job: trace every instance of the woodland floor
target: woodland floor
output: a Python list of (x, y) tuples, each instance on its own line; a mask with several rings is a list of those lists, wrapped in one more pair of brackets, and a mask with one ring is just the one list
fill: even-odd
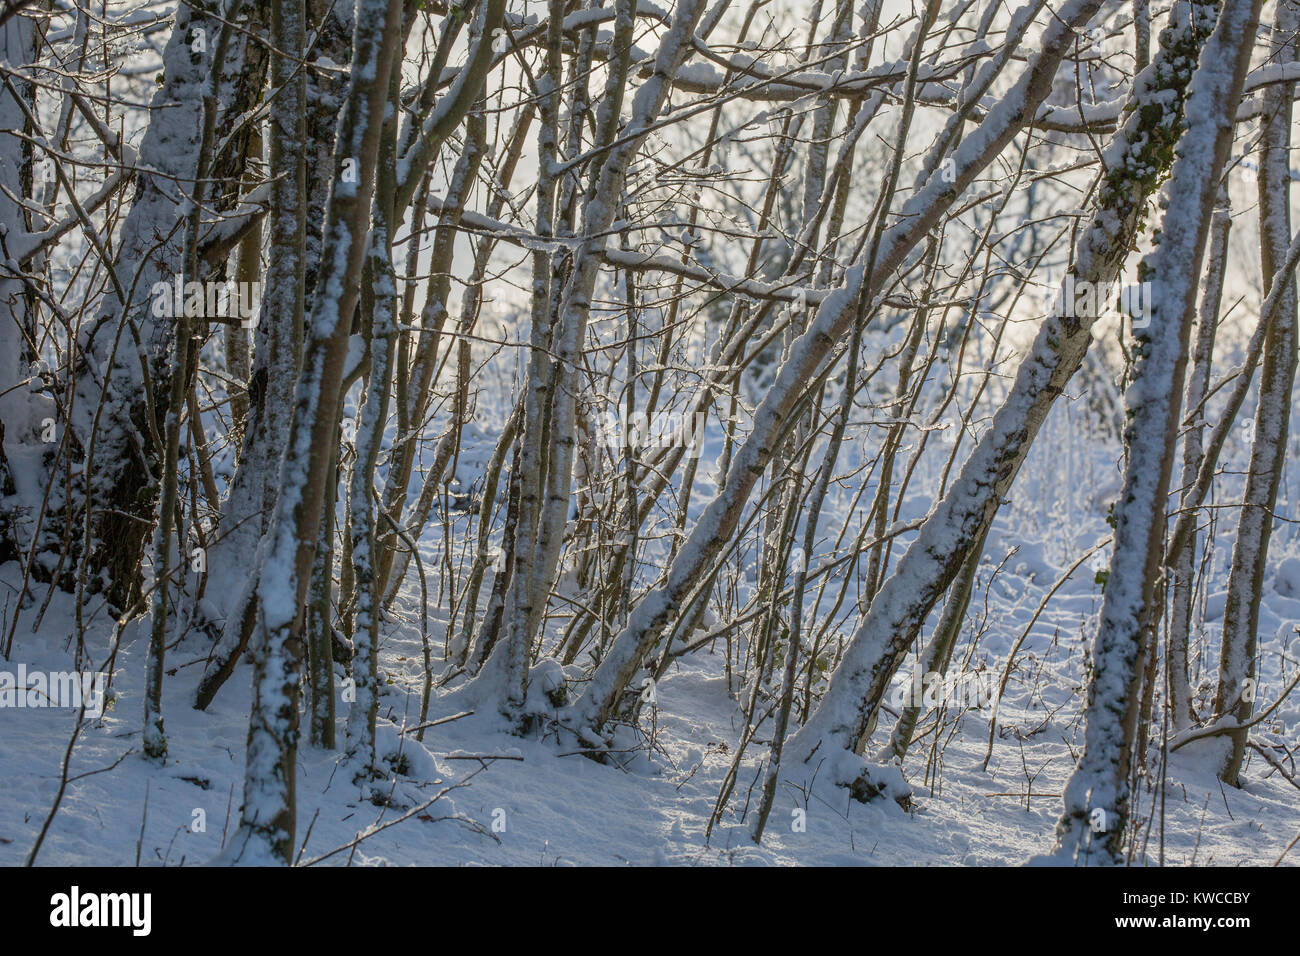
[[(704, 833), (743, 721), (740, 706), (725, 685), (722, 647), (687, 658), (658, 687), (658, 709), (643, 716), (638, 749), (619, 767), (572, 755), (555, 739), (521, 739), (502, 732), (494, 717), (477, 714), (429, 729), (422, 744), (397, 728), (416, 725), (422, 687), (420, 634), (414, 623), (394, 622), (384, 638), (380, 746), (388, 754), (401, 749), (404, 773), (380, 785), (393, 791), (387, 809), (364, 800), (336, 755), (303, 747), (298, 762), (298, 837), (305, 862), (349, 843), (359, 831), (399, 818), (451, 785), (463, 784), (407, 819), (322, 862), (327, 865), (848, 864), (1007, 865), (1049, 850), (1063, 786), (1080, 743), (1084, 647), (1100, 603), (1100, 588), (1085, 568), (1058, 591), (1017, 654), (987, 772), (982, 769), (990, 710), (947, 710), (940, 731), (917, 742), (906, 769), (916, 796), (910, 813), (889, 802), (864, 805), (781, 791), (762, 848), (752, 845), (742, 816), (766, 746), (749, 748), (734, 799), (708, 842)], [(250, 690), (248, 665), (241, 665), (208, 712), (193, 711), (189, 700), (202, 669), (202, 649), (192, 637), (169, 651), (164, 711), (171, 750), (166, 766), (149, 765), (138, 751), (146, 634), (138, 622), (126, 635), (117, 659), (113, 705), (82, 737), (71, 759), (69, 786), (38, 858), (43, 865), (195, 865), (215, 856), (238, 816)], [(1243, 790), (1224, 789), (1206, 767), (1204, 755), (1173, 754), (1166, 764), (1164, 802), (1159, 799), (1160, 752), (1154, 748), (1137, 807), (1147, 859), (1172, 865), (1272, 865), (1300, 829), (1300, 791), (1253, 753)], [(0, 710), (0, 865), (23, 862), (54, 799), (74, 714), (59, 710)], [(1061, 568), (1011, 558), (993, 580), (988, 614), (978, 616), (993, 565), (989, 564), (971, 608), (979, 631), (971, 663), (987, 659), (999, 677), (1008, 652)], [(57, 594), (38, 635), (20, 621), (11, 667), (23, 660), (31, 668), (65, 669), (72, 600)], [(1271, 586), (1260, 631), (1294, 632), (1300, 602)], [(1268, 725), (1294, 749), (1300, 701), (1289, 701)], [(97, 663), (107, 656), (107, 633), (100, 620), (92, 626), (89, 650)], [(1264, 655), (1264, 688), (1277, 687), (1282, 655)], [(455, 696), (435, 695), (430, 720), (459, 710)], [(17, 583), (13, 564), (0, 571), (6, 590)], [(796, 833), (794, 809), (806, 810), (806, 827)], [(417, 621), (408, 596), (398, 614)], [(922, 734), (936, 725), (933, 713), (922, 720)], [(473, 754), (516, 759), (453, 759)], [(339, 705), (340, 741), (347, 707)], [(1294, 849), (1283, 862), (1300, 864)], [(877, 741), (893, 721), (882, 720)]]

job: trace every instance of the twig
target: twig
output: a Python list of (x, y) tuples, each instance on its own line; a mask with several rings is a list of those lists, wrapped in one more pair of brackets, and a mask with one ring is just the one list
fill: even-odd
[(452, 791), (468, 785), (469, 781), (485, 769), (486, 765), (470, 773), (464, 780), (443, 788), (429, 800), (397, 818), (359, 833), (349, 843), (329, 851), (306, 862), (302, 866), (312, 866), (338, 854), (345, 850), (352, 850), (365, 840), (420, 813)]
[(400, 733), (404, 735), (431, 728), (444, 724), (449, 723), (474, 714), (474, 711), (465, 711), (456, 714), (426, 722), (414, 727), (403, 729)]

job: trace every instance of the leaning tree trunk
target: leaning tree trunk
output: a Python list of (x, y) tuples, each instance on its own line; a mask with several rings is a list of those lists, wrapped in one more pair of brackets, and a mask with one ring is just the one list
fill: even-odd
[[(807, 331), (791, 345), (789, 355), (754, 414), (754, 430), (732, 457), (721, 489), (706, 509), (673, 561), (665, 585), (651, 590), (632, 612), (628, 625), (616, 638), (569, 717), (585, 738), (595, 738), (617, 709), (623, 693), (653, 647), (662, 628), (678, 610), (736, 528), (751, 489), (774, 452), (806, 390), (806, 383), (817, 379), (828, 358), (834, 356), (857, 315), (860, 302), (879, 295), (902, 264), (967, 187), (1033, 117), (1049, 92), (1059, 63), (1074, 42), (1074, 30), (1084, 25), (1100, 6), (1092, 0), (1076, 0), (1061, 8), (1042, 34), (1039, 53), (985, 121), (980, 135), (965, 138), (953, 151), (951, 167), (931, 176), (902, 208), (899, 222), (882, 237), (874, 267), (868, 275), (862, 262), (849, 267), (844, 285), (825, 298)], [(787, 749), (786, 766), (794, 764)], [(1000, 69), (995, 62), (984, 69)]]

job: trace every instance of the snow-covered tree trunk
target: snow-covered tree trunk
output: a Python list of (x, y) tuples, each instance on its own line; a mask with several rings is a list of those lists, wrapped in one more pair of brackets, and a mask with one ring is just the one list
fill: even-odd
[[(916, 671), (923, 681), (930, 673), (945, 674), (972, 595), (988, 528), (969, 549), (965, 562), (951, 586), (934, 633), (922, 652), (916, 664)], [(891, 734), (889, 742), (876, 758), (883, 762), (904, 760), (911, 744), (914, 731), (922, 712), (921, 702), (913, 695), (908, 701)], [(914, 679), (909, 685), (914, 688), (923, 685)]]
[[(203, 710), (230, 674), (252, 633), (256, 614), (257, 578), (247, 572), (256, 564), (258, 546), (268, 528), (278, 489), (277, 474), (288, 436), (295, 384), (298, 380), (305, 311), (305, 284), (308, 267), (307, 240), (306, 85), (304, 71), (296, 64), (274, 58), (271, 79), (276, 94), (271, 101), (269, 124), (271, 212), (269, 236), (269, 262), (256, 333), (249, 401), (250, 410), (237, 468), (218, 523), (217, 539), (208, 556), (209, 580), (205, 593), (213, 624), (224, 623), (196, 691), (195, 706)], [(293, 23), (280, 22), (288, 30)]]
[(1139, 350), (1126, 400), (1129, 420), (1125, 435), (1127, 456), (1123, 489), (1114, 509), (1114, 546), (1092, 658), (1093, 674), (1088, 693), (1084, 750), (1066, 788), (1063, 814), (1057, 830), (1057, 852), (1066, 859), (1083, 860), (1094, 854), (1102, 861), (1119, 858), (1128, 824), (1130, 776), (1145, 654), (1154, 640), (1157, 588), (1164, 564), (1166, 504), (1178, 430), (1191, 325), (1195, 314), (1199, 274), (1221, 176), (1231, 147), (1236, 105), (1240, 100), (1258, 22), (1259, 0), (1226, 0), (1191, 84), (1186, 111), (1187, 123), (1164, 194), (1165, 206), (1158, 246), (1143, 261), (1138, 277), (1152, 286), (1149, 326), (1135, 330)]
[[(254, 634), (253, 708), (250, 719), (243, 802), (239, 829), (221, 860), (232, 863), (290, 863), (295, 835), (295, 772), (304, 607), (311, 576), (337, 424), (349, 333), (366, 253), (380, 139), (394, 58), (398, 54), (402, 23), (402, 0), (357, 0), (349, 91), (339, 118), (334, 154), (334, 168), (310, 321), (272, 524), (259, 552), (256, 630)], [(285, 36), (277, 47), (288, 51), (303, 50), (304, 29), (300, 6), (284, 4), (279, 7)]]
[[(255, 450), (248, 456), (245, 469), (253, 492), (248, 513), (228, 507), (222, 518), (236, 524), (247, 521), (252, 539), (258, 541), (268, 525), (277, 487), (274, 479), (287, 438), (292, 406), (293, 384), (297, 381), (305, 315), (307, 187), (306, 136), (307, 95), (305, 71), (288, 55), (272, 58), (271, 85), (277, 92), (271, 104), (268, 135), (271, 182), (271, 210), (267, 285), (258, 326), (255, 385), (259, 392), (257, 428), (252, 440)], [(290, 0), (272, 19), (277, 48), (289, 52), (303, 50), (306, 33), (305, 9), (301, 0)], [(243, 559), (255, 562), (256, 548), (242, 553), (233, 549), (220, 557), (220, 564), (238, 569)], [(251, 574), (246, 586), (254, 586)]]
[[(286, 442), (302, 348), (303, 315), (295, 320), (283, 309), (268, 310), (265, 296), (255, 335), (248, 401), (250, 408), (236, 468), (223, 507), (209, 561), (207, 599), (218, 622), (243, 613), (253, 595), (244, 591), (259, 542), (269, 526), (277, 489), (276, 478)], [(342, 20), (350, 19), (349, 4), (327, 4), (318, 12), (319, 0), (308, 3), (308, 20), (317, 35), (306, 69), (297, 69), (280, 85), (273, 79), (272, 122), (288, 123), (286, 100), (301, 104), (298, 115), (303, 126), (297, 147), (284, 154), (285, 167), (273, 165), (281, 178), (293, 168), (305, 206), (301, 267), (305, 278), (304, 297), (310, 296), (317, 276), (325, 205), (330, 185), (334, 130), (347, 82), (335, 75), (339, 65), (349, 62), (351, 37)], [(239, 634), (226, 634), (214, 652), (210, 673), (237, 655), (251, 628), (251, 622)], [(266, 276), (266, 290), (273, 296), (283, 294), (276, 277)], [(273, 176), (271, 184), (273, 208), (281, 181)]]
[[(1224, 187), (1211, 223), (1211, 234), (1198, 313), (1196, 335), (1184, 406), (1188, 411), (1184, 437), (1180, 508), (1196, 510), (1193, 490), (1204, 458), (1203, 437), (1207, 423), (1203, 404), (1207, 398), (1222, 292), (1227, 269), (1228, 242), (1231, 226), (1229, 199)], [(1194, 529), (1187, 545), (1179, 549), (1170, 562), (1171, 604), (1166, 664), (1168, 675), (1172, 730), (1178, 734), (1193, 725), (1192, 693), (1189, 683), (1189, 655), (1198, 536)]]
[[(12, 265), (0, 269), (0, 429), (0, 563), (19, 557), (22, 547), (17, 518), (6, 498), (16, 493), (15, 470), (21, 482), (21, 469), (10, 468), (7, 454), (38, 439), (40, 416), (36, 414), (38, 404), (27, 383), (30, 362), (35, 358), (29, 308), (29, 292), (21, 276), (12, 273)], [(21, 201), (31, 193), (32, 146), (19, 134), (29, 127), (28, 117), (35, 104), (35, 87), (11, 75), (0, 93), (0, 259), (15, 264), (9, 237), (17, 238), (31, 231), (30, 218)], [(0, 28), (0, 65), (19, 71), (34, 59), (36, 31), (33, 20), (23, 14), (10, 17)]]
[[(1226, 723), (1248, 721), (1254, 708), (1257, 681), (1255, 667), (1260, 608), (1278, 488), (1285, 462), (1297, 358), (1297, 301), (1294, 277), (1287, 276), (1274, 319), (1265, 342), (1258, 400), (1245, 490), (1232, 555), (1223, 623), (1219, 678), (1213, 712)], [(1270, 288), (1282, 267), (1291, 241), (1290, 192), (1292, 103), (1296, 86), (1294, 82), (1271, 85), (1264, 90), (1258, 181), (1261, 268), (1264, 288)], [(1296, 37), (1300, 22), (1300, 8), (1294, 0), (1279, 0), (1271, 33), (1270, 62), (1291, 64), (1300, 58)], [(1219, 776), (1228, 784), (1237, 786), (1249, 732), (1244, 726), (1228, 735), (1230, 745), (1220, 761)]]
[[(358, 780), (380, 775), (375, 745), (379, 684), (380, 583), (376, 573), (378, 537), (377, 515), (374, 499), (378, 461), (388, 415), (397, 337), (397, 287), (392, 255), (395, 210), (397, 127), (394, 107), (386, 113), (378, 157), (377, 180), (371, 218), (370, 247), (361, 296), (362, 326), (368, 325), (370, 365), (360, 408), (348, 497), (353, 610), (352, 625), (354, 698), (348, 712), (347, 747)], [(398, 100), (400, 61), (395, 58), (389, 80), (390, 104)]]
[[(185, 228), (198, 160), (203, 93), (209, 73), (223, 5), (216, 0), (197, 0), (177, 7), (173, 28), (163, 53), (163, 80), (150, 105), (150, 121), (139, 150), (133, 201), (121, 227), (113, 270), (118, 279), (104, 300), (98, 316), (81, 335), (71, 424), (84, 460), (89, 495), (60, 493), (51, 510), (60, 520), (49, 525), (46, 550), (57, 550), (69, 525), (73, 539), (81, 541), (85, 509), (89, 509), (88, 588), (104, 592), (111, 606), (125, 610), (140, 595), (141, 561), (159, 490), (163, 421), (176, 336), (174, 320), (158, 307), (155, 285), (171, 288), (182, 267)], [(246, 44), (238, 43), (227, 60), (225, 76), (240, 76)]]

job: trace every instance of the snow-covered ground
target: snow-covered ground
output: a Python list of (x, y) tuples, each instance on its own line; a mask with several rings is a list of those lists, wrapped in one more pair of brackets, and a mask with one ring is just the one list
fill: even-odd
[[(916, 796), (910, 813), (887, 801), (867, 805), (780, 792), (762, 847), (755, 847), (742, 820), (767, 737), (748, 750), (732, 802), (708, 840), (704, 834), (741, 728), (741, 707), (727, 689), (720, 653), (700, 652), (681, 661), (658, 687), (658, 708), (642, 716), (643, 747), (616, 767), (571, 754), (563, 740), (516, 738), (501, 731), (494, 714), (474, 714), (430, 728), (422, 744), (399, 729), (417, 723), (422, 685), (420, 633), (414, 623), (394, 623), (382, 647), (387, 683), (381, 709), (381, 747), (401, 755), (387, 808), (363, 799), (336, 755), (305, 747), (298, 752), (298, 829), (303, 863), (348, 845), (360, 831), (392, 824), (322, 864), (901, 864), (1012, 865), (1047, 850), (1081, 734), (1082, 668), (1101, 593), (1085, 567), (1054, 595), (1016, 655), (986, 772), (989, 709), (948, 710), (939, 731), (916, 742), (906, 770)], [(212, 859), (238, 819), (249, 696), (247, 665), (242, 665), (207, 713), (190, 707), (203, 649), (192, 635), (170, 651), (164, 713), (172, 751), (166, 767), (151, 766), (139, 753), (145, 638), (139, 623), (126, 632), (115, 660), (111, 706), (81, 737), (71, 755), (68, 786), (38, 858), (40, 864), (193, 865)], [(1173, 754), (1162, 772), (1156, 748), (1138, 797), (1142, 845), (1151, 861), (1169, 864), (1271, 865), (1300, 829), (1300, 791), (1254, 754), (1244, 790), (1225, 789), (1195, 755)], [(3, 709), (0, 720), (0, 865), (25, 860), (54, 800), (75, 714), (65, 709)], [(1062, 569), (1022, 549), (995, 574), (990, 560), (972, 604), (972, 668), (984, 659), (999, 679), (1009, 651)], [(37, 635), (20, 621), (10, 668), (66, 670), (72, 599), (57, 593)], [(1294, 630), (1300, 610), (1288, 561), (1273, 582), (1261, 629)], [(1291, 702), (1271, 722), (1294, 749), (1300, 702)], [(108, 634), (99, 620), (87, 650), (98, 666), (109, 656)], [(435, 695), (430, 720), (460, 712), (456, 696)], [(1264, 654), (1265, 689), (1276, 686), (1283, 660)], [(6, 591), (17, 584), (12, 564), (2, 571)], [(922, 719), (921, 733), (934, 727), (934, 715)], [(340, 742), (346, 706), (339, 704)]]

